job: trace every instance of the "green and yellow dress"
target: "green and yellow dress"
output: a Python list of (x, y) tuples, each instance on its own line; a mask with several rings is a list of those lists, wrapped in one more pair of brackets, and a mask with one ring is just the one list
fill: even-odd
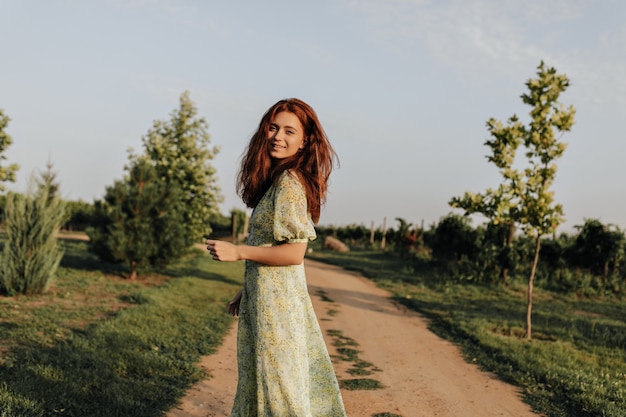
[[(338, 384), (307, 289), (304, 265), (284, 266), (269, 266), (246, 260), (244, 289), (242, 294), (238, 324), (238, 385), (231, 417), (346, 417)], [(304, 187), (293, 173), (285, 172), (266, 193), (253, 211), (250, 221), (249, 246), (271, 246), (313, 240), (316, 236), (308, 209)]]

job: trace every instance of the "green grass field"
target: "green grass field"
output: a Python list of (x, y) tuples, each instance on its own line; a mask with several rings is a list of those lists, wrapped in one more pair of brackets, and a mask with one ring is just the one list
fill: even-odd
[(242, 282), (243, 264), (218, 264), (199, 252), (192, 253), (168, 269), (150, 274), (135, 282), (122, 279), (110, 265), (102, 264), (86, 251), (86, 242), (64, 241), (65, 256), (55, 282), (48, 293), (40, 296), (0, 298), (0, 417), (72, 416), (109, 417), (160, 416), (180, 400), (189, 386), (204, 376), (197, 366), (200, 356), (211, 353), (219, 344), (232, 319), (225, 311), (225, 306)]
[[(48, 293), (40, 296), (0, 297), (0, 417), (80, 416), (125, 417), (160, 416), (179, 402), (189, 386), (204, 376), (197, 366), (199, 358), (215, 350), (233, 319), (224, 312), (226, 304), (242, 283), (243, 263), (215, 263), (199, 252), (193, 252), (168, 269), (151, 273), (134, 282), (123, 279), (119, 268), (101, 262), (87, 251), (86, 242), (64, 240), (65, 255), (56, 280)], [(468, 360), (522, 388), (527, 402), (548, 417), (622, 417), (626, 415), (626, 307), (623, 299), (567, 297), (536, 289), (532, 341), (524, 340), (525, 290), (524, 285), (495, 288), (445, 283), (437, 272), (423, 263), (403, 260), (390, 254), (374, 251), (352, 252), (343, 254), (315, 251), (310, 257), (359, 271), (393, 293), (396, 300), (430, 318), (433, 331), (459, 345)]]
[(504, 380), (522, 388), (525, 399), (537, 411), (551, 417), (626, 417), (626, 300), (613, 298), (579, 298), (575, 296), (566, 296), (535, 289), (533, 316), (533, 341), (525, 340), (526, 289), (524, 285), (493, 288), (444, 282), (433, 268), (414, 260), (406, 260), (378, 251), (354, 251), (347, 253), (315, 252), (310, 257), (360, 272), (394, 294), (396, 300), (431, 319), (431, 330), (460, 346), (467, 360), (497, 374)]

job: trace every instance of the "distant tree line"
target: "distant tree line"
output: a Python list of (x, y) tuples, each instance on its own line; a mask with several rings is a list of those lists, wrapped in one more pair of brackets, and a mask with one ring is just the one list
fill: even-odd
[[(396, 219), (397, 225), (386, 230), (355, 224), (344, 226), (317, 226), (319, 236), (335, 236), (353, 249), (370, 250), (380, 250), (381, 242), (386, 241), (385, 250), (405, 262), (427, 263), (443, 272), (442, 280), (492, 285), (509, 285), (514, 282), (522, 282), (529, 271), (534, 250), (534, 241), (523, 234), (514, 235), (511, 245), (508, 243), (509, 225), (490, 222), (473, 227), (469, 217), (451, 213), (426, 228), (412, 224), (401, 218)], [(537, 284), (544, 288), (563, 293), (578, 293), (582, 295), (612, 294), (626, 294), (626, 235), (619, 227), (603, 223), (596, 219), (586, 219), (584, 224), (575, 226), (576, 233), (562, 233), (557, 236), (548, 236), (541, 239), (542, 249), (537, 269)], [(505, 268), (509, 271), (505, 279), (502, 273)]]

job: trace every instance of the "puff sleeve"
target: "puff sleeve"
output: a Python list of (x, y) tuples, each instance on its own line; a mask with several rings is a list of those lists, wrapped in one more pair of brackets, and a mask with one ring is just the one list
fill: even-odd
[(307, 242), (316, 238), (316, 234), (310, 214), (308, 212), (305, 189), (298, 179), (291, 173), (285, 172), (278, 181), (276, 192), (274, 198), (274, 224), (273, 228), (274, 238), (277, 242), (300, 243)]

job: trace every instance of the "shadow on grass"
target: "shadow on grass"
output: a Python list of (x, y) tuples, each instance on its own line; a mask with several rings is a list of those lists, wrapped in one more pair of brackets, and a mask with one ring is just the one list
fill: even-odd
[[(59, 415), (100, 417), (119, 416), (138, 417), (159, 416), (174, 405), (183, 392), (182, 387), (188, 386), (197, 377), (197, 371), (184, 362), (171, 357), (164, 357), (132, 335), (126, 334), (116, 334), (108, 337), (104, 342), (116, 345), (117, 349), (111, 350), (102, 345), (96, 350), (80, 336), (74, 337), (67, 342), (53, 347), (34, 347), (22, 348), (13, 352), (11, 359), (12, 366), (0, 366), (0, 378), (6, 385), (11, 397), (16, 399), (25, 398), (29, 401), (20, 404), (19, 400), (14, 401), (10, 416), (15, 417), (33, 417)], [(178, 370), (178, 374), (172, 375), (171, 371), (172, 361)]]
[(129, 271), (121, 264), (105, 262), (99, 259), (96, 255), (89, 252), (89, 243), (82, 240), (76, 240), (67, 238), (59, 241), (62, 249), (64, 253), (60, 263), (60, 267), (68, 268), (90, 272), (96, 271), (111, 275), (123, 276)]
[[(626, 323), (615, 318), (597, 317), (591, 317), (575, 313), (555, 300), (544, 299), (535, 302), (533, 313), (533, 332), (536, 338), (546, 341), (569, 340), (581, 349), (588, 349), (592, 350), (598, 345), (611, 349), (626, 349)], [(403, 297), (395, 297), (396, 301), (431, 318), (444, 318), (449, 315), (454, 317), (454, 321), (461, 322), (479, 321), (493, 323), (493, 332), (500, 332), (496, 327), (502, 324), (509, 328), (525, 329), (526, 301), (522, 299), (516, 299), (512, 297), (490, 298), (459, 298), (451, 296), (441, 301), (407, 299)]]
[(213, 353), (233, 320), (222, 312), (222, 304), (205, 302), (211, 297), (207, 287), (192, 280), (174, 280), (166, 289), (146, 290), (141, 300), (131, 300), (139, 306), (121, 311), (116, 316), (73, 331), (68, 338), (52, 346), (37, 344), (22, 345), (11, 350), (0, 367), (0, 416), (15, 417), (69, 416), (76, 417), (156, 417), (175, 406), (189, 386), (203, 376), (203, 372), (195, 366), (200, 356)]
[(177, 267), (176, 269), (160, 270), (159, 272), (164, 275), (174, 278), (180, 278), (188, 276), (198, 278), (203, 280), (214, 281), (235, 285), (241, 285), (241, 281), (239, 281), (232, 279), (220, 274), (196, 268), (190, 266), (188, 267)]

